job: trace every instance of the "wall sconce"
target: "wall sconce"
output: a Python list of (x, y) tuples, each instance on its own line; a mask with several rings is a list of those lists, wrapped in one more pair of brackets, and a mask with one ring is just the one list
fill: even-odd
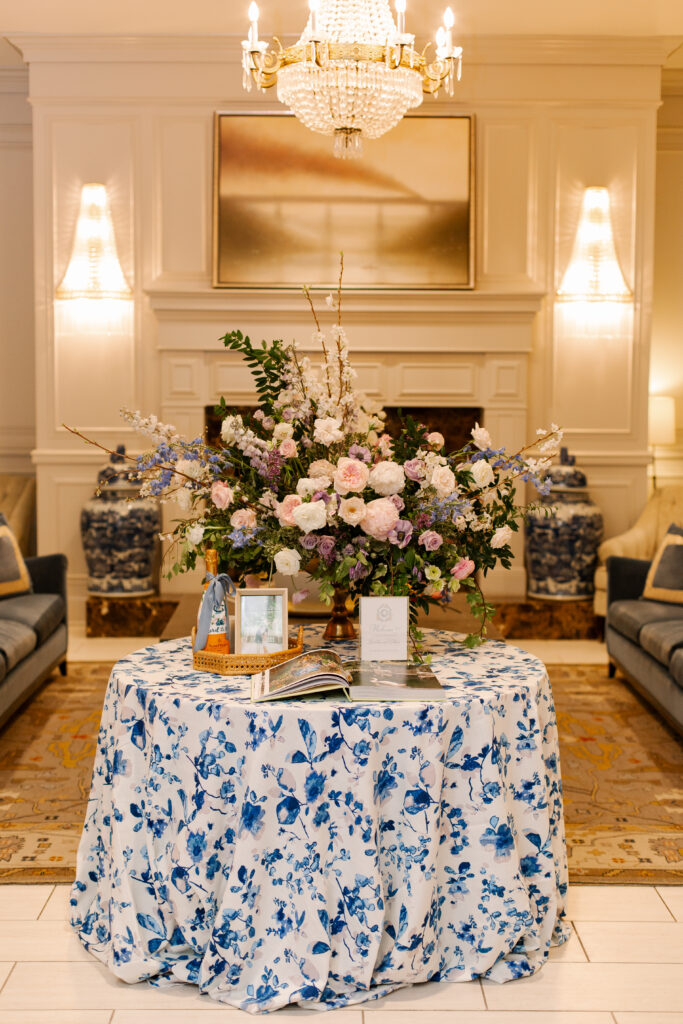
[(675, 399), (671, 396), (650, 395), (648, 403), (648, 441), (652, 451), (652, 470), (653, 489), (657, 490), (656, 475), (655, 447), (661, 445), (673, 445), (676, 440), (676, 428)]
[(556, 308), (562, 331), (566, 336), (587, 337), (598, 339), (630, 337), (633, 329), (633, 296), (625, 280), (617, 258), (611, 221), (609, 191), (604, 187), (587, 187), (584, 194), (579, 222), (569, 263), (556, 296)]
[(57, 318), (62, 329), (71, 332), (94, 334), (126, 333), (132, 329), (133, 294), (120, 266), (106, 188), (103, 184), (91, 183), (82, 186), (79, 212), (71, 256), (65, 273), (56, 293)]

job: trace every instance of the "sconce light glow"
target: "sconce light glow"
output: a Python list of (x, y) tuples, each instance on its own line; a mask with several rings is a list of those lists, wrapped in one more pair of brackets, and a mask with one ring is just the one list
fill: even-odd
[(676, 440), (676, 428), (675, 401), (674, 396), (650, 395), (648, 407), (648, 441), (651, 446), (668, 445), (674, 444)]
[(585, 190), (579, 222), (569, 263), (556, 296), (558, 313), (564, 329), (585, 336), (599, 338), (630, 336), (633, 322), (633, 296), (625, 280), (617, 258), (611, 221), (609, 191), (603, 187), (590, 187)]
[(79, 212), (71, 256), (66, 271), (56, 292), (57, 306), (62, 324), (66, 323), (73, 329), (96, 330), (108, 332), (121, 330), (132, 321), (132, 291), (123, 273), (118, 257), (112, 220), (105, 185), (92, 183), (82, 186)]

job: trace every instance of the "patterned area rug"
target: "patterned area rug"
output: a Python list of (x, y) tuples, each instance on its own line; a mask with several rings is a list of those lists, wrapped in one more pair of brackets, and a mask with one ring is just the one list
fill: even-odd
[[(607, 680), (605, 668), (591, 666), (549, 666), (560, 730), (570, 874), (572, 882), (680, 883), (683, 866), (683, 748), (679, 740), (628, 686), (619, 680)], [(96, 663), (70, 663), (68, 677), (54, 676), (0, 734), (0, 882), (70, 881), (74, 873), (76, 852), (87, 801), (99, 719), (110, 666)]]

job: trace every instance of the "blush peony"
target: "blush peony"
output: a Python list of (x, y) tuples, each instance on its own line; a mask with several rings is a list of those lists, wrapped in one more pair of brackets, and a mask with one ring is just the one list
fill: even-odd
[(292, 512), (292, 517), (295, 523), (303, 533), (307, 533), (321, 528), (327, 524), (327, 513), (324, 501), (320, 500), (297, 505)]
[(437, 466), (432, 473), (431, 484), (436, 490), (439, 497), (444, 498), (452, 494), (456, 486), (456, 481), (453, 471), (447, 466)]
[(435, 431), (428, 434), (426, 438), (427, 443), (432, 447), (438, 449), (443, 448), (445, 441), (443, 434)]
[(380, 461), (372, 468), (369, 478), (369, 484), (378, 494), (386, 496), (397, 493), (403, 490), (405, 486), (405, 474), (402, 466), (396, 463), (388, 461)]
[(399, 519), (399, 513), (392, 501), (387, 498), (380, 498), (368, 502), (365, 507), (365, 513), (360, 525), (362, 530), (367, 534), (377, 540), (386, 540)]
[(303, 502), (299, 495), (289, 494), (276, 507), (276, 515), (282, 527), (288, 527), (296, 525), (292, 514), (294, 509)]
[(298, 449), (297, 442), (291, 438), (284, 438), (281, 442), (278, 449), (283, 458), (295, 458), (298, 454)]
[(354, 458), (342, 457), (338, 462), (334, 477), (335, 490), (341, 495), (345, 495), (351, 491), (356, 492), (362, 491), (368, 483), (370, 471), (365, 463)]
[(232, 488), (222, 481), (216, 481), (212, 484), (211, 491), (211, 499), (214, 505), (220, 509), (225, 509), (231, 504), (234, 498), (234, 493)]
[(244, 508), (236, 511), (232, 514), (230, 521), (231, 526), (235, 529), (244, 529), (251, 530), (255, 528), (257, 523), (256, 513), (251, 509)]
[(450, 571), (451, 574), (455, 579), (460, 580), (464, 579), (471, 575), (475, 568), (475, 563), (470, 559), (463, 557), (454, 565)]
[(362, 498), (354, 496), (350, 498), (342, 498), (339, 504), (338, 514), (342, 521), (352, 526), (356, 526), (361, 523), (365, 515), (366, 505)]

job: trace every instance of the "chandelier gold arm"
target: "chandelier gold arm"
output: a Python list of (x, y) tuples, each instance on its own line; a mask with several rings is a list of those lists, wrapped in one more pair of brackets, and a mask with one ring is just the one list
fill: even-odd
[(251, 74), (260, 89), (270, 89), (277, 81), (278, 72), (283, 68), (299, 65), (314, 65), (321, 68), (332, 62), (345, 61), (382, 64), (393, 70), (401, 67), (421, 75), (423, 92), (432, 95), (438, 92), (451, 70), (450, 60), (440, 58), (427, 65), (425, 55), (432, 44), (428, 42), (421, 54), (410, 46), (400, 43), (390, 43), (381, 45), (357, 43), (337, 43), (310, 41), (284, 48), (277, 36), (278, 51), (251, 51)]

